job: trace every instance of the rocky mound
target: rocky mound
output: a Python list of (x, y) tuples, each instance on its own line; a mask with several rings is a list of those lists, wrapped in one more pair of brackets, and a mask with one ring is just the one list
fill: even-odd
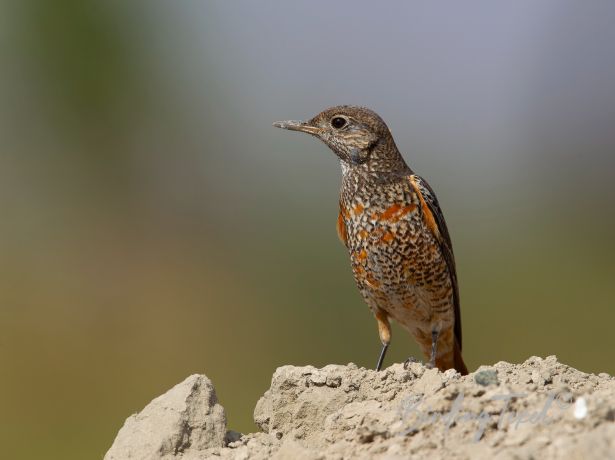
[(218, 403), (211, 382), (204, 376), (192, 376), (152, 402), (141, 412), (128, 418), (104, 460), (133, 459), (323, 459), (370, 458), (405, 459), (412, 457), (432, 459), (532, 458), (563, 459), (615, 458), (615, 378), (605, 374), (587, 374), (560, 363), (552, 356), (545, 359), (533, 357), (522, 364), (498, 363), (462, 377), (452, 369), (443, 373), (414, 362), (406, 367), (396, 364), (380, 372), (354, 366), (329, 365), (323, 368), (283, 366), (273, 374), (271, 387), (257, 403), (253, 417), (262, 432), (243, 435), (227, 430), (224, 411)]

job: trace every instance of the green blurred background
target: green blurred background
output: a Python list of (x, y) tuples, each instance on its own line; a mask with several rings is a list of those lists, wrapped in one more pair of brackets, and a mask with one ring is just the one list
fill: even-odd
[[(334, 233), (340, 172), (332, 154), (316, 140), (271, 128), (272, 120), (310, 117), (326, 107), (343, 103), (367, 105), (385, 117), (410, 165), (437, 190), (453, 237), (461, 286), (465, 357), (469, 366), (555, 354), (565, 362), (587, 372), (614, 372), (615, 224), (615, 4), (608, 2), (543, 1), (493, 2), (288, 2), (27, 0), (0, 3), (0, 399), (2, 458), (100, 459), (126, 417), (191, 373), (204, 372), (213, 380), (233, 430), (253, 431), (251, 412), (277, 366), (352, 362), (373, 367), (380, 347), (375, 324), (354, 286), (345, 252)], [(388, 364), (419, 353), (412, 340), (396, 327)]]

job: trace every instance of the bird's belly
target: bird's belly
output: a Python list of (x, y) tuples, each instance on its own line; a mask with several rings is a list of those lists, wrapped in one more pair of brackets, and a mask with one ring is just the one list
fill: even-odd
[(363, 228), (357, 232), (350, 232), (349, 245), (353, 273), (358, 286), (364, 298), (372, 309), (379, 308), (383, 310), (408, 329), (428, 327), (437, 312), (452, 306), (452, 288), (445, 262), (436, 239), (423, 223), (419, 216), (390, 225), (376, 224), (367, 230)]

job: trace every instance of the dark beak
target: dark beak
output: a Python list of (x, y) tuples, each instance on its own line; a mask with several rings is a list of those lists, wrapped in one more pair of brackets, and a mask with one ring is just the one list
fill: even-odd
[(289, 130), (305, 132), (306, 133), (315, 135), (320, 132), (320, 128), (318, 128), (301, 121), (287, 120), (289, 121), (282, 121), (274, 122), (272, 126), (276, 127)]

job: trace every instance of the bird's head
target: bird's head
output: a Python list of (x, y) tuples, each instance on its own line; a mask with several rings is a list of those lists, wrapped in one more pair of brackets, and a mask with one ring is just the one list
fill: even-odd
[(285, 121), (275, 122), (273, 126), (285, 129), (304, 132), (319, 138), (345, 163), (349, 166), (365, 165), (371, 162), (382, 162), (391, 163), (392, 159), (398, 160), (402, 158), (398, 152), (389, 129), (379, 115), (369, 109), (361, 107), (344, 105), (330, 108), (323, 111), (308, 121)]

